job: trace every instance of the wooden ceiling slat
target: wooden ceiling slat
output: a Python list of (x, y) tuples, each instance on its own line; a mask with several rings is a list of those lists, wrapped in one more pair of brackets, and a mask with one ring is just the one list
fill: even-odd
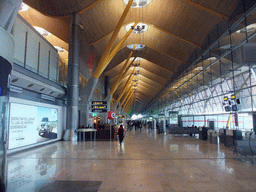
[(188, 3), (200, 9), (208, 12), (219, 17), (223, 18), (225, 20), (229, 20), (229, 18), (225, 15), (219, 13), (203, 6), (201, 6), (201, 5), (194, 2), (190, 0), (181, 0)]
[(82, 14), (95, 6), (103, 1), (106, 1), (104, 0), (97, 0), (88, 6), (84, 8), (80, 11), (77, 13)]

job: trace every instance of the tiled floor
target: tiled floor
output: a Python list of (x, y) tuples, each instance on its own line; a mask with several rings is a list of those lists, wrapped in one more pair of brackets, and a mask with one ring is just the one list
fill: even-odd
[[(202, 141), (195, 137), (183, 136), (159, 135), (152, 131), (149, 133), (145, 130), (141, 133), (134, 131), (128, 131), (124, 141), (124, 145), (120, 147), (117, 141), (101, 141), (97, 142), (93, 141), (72, 143), (73, 142), (59, 142), (17, 154), (8, 157), (8, 192), (53, 191), (97, 191), (101, 192), (110, 191), (130, 191), (134, 192), (141, 191), (216, 191), (220, 192), (249, 191), (256, 191), (256, 158), (236, 158), (232, 151), (222, 145), (219, 146), (206, 141)], [(72, 189), (72, 185), (78, 187)]]

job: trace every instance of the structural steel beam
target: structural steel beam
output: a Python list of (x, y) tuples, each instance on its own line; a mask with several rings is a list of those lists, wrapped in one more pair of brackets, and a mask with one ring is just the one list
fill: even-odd
[(97, 80), (102, 73), (106, 67), (106, 62), (108, 58), (108, 56), (114, 43), (121, 28), (126, 17), (131, 6), (133, 2), (133, 0), (129, 0), (129, 1), (118, 23), (116, 26), (114, 31), (103, 54), (95, 71), (93, 75), (93, 77), (97, 78)]

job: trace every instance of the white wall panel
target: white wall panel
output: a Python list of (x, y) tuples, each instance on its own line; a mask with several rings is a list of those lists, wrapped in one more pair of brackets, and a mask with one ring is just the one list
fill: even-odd
[(39, 70), (39, 74), (47, 78), (48, 78), (48, 71), (49, 55), (49, 47), (47, 43), (41, 40), (40, 43), (40, 55)]
[(26, 63), (26, 68), (32, 71), (37, 72), (38, 60), (38, 54), (39, 38), (33, 31), (32, 29), (28, 28), (27, 31), (28, 32), (27, 45)]
[(14, 55), (14, 59), (15, 63), (19, 65), (24, 66), (25, 50), (26, 33), (27, 29), (26, 25), (23, 24), (21, 20), (17, 17), (14, 25), (13, 32), (13, 36), (15, 44)]

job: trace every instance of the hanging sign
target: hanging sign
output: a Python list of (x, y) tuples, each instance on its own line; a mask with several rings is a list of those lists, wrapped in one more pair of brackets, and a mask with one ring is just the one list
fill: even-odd
[(107, 101), (92, 101), (91, 110), (91, 112), (96, 113), (102, 113), (107, 112)]
[(114, 111), (109, 111), (108, 114), (108, 119), (110, 119), (111, 120), (115, 118), (115, 114)]

